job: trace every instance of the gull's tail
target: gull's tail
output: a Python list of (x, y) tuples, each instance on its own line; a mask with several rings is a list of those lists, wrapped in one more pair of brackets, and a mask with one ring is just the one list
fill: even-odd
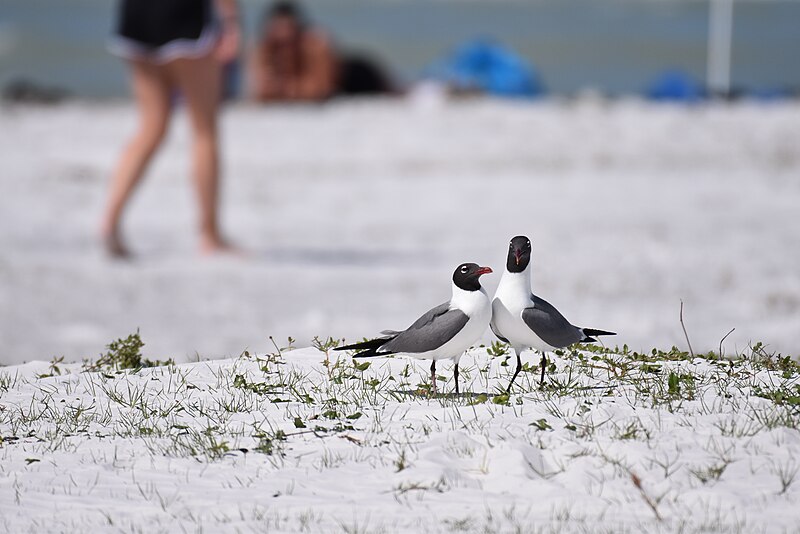
[(338, 347), (333, 350), (338, 351), (351, 350), (362, 351), (352, 356), (356, 358), (380, 356), (391, 354), (393, 352), (378, 352), (378, 349), (396, 336), (396, 333), (393, 335), (344, 346)]
[(606, 331), (597, 329), (583, 328), (582, 327), (581, 331), (585, 337), (580, 342), (595, 342), (599, 341), (594, 336), (615, 335), (617, 334), (614, 332)]

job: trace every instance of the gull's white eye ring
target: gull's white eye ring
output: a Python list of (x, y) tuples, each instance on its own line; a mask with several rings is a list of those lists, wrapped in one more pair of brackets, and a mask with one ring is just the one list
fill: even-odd
[(462, 266), (460, 270), (461, 270), (462, 273), (467, 273), (468, 269), (469, 268), (465, 265), (466, 266)]

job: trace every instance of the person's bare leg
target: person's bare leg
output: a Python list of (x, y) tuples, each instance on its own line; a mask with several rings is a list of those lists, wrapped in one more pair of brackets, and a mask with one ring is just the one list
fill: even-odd
[(211, 55), (195, 59), (179, 59), (169, 64), (171, 76), (185, 98), (188, 113), (193, 132), (193, 169), (194, 181), (199, 203), (199, 213), (200, 249), (202, 253), (211, 253), (231, 250), (230, 246), (225, 242), (220, 233), (218, 216), (219, 178), (218, 130), (217, 116), (221, 97), (221, 69), (216, 59)]
[(108, 201), (101, 228), (101, 235), (107, 252), (114, 257), (123, 257), (129, 254), (120, 236), (120, 224), (123, 212), (136, 186), (141, 180), (150, 161), (161, 143), (169, 123), (170, 111), (170, 93), (169, 84), (165, 73), (161, 67), (141, 61), (131, 61), (130, 66), (132, 87), (139, 113), (139, 126), (134, 136), (124, 149), (113, 174)]

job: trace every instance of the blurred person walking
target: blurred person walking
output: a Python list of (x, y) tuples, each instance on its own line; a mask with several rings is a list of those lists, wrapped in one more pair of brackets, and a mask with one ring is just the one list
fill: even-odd
[(129, 66), (132, 88), (139, 112), (139, 123), (137, 131), (122, 153), (112, 177), (110, 193), (101, 229), (104, 246), (112, 257), (124, 257), (130, 255), (121, 236), (120, 224), (123, 212), (133, 192), (142, 179), (153, 156), (163, 141), (173, 110), (173, 91), (179, 91), (186, 105), (193, 135), (192, 159), (194, 184), (198, 198), (199, 212), (200, 250), (205, 254), (230, 250), (219, 229), (218, 212), (219, 180), (219, 146), (217, 117), (221, 99), (223, 65), (235, 60), (238, 54), (240, 38), (240, 27), (236, 0), (121, 0), (118, 6), (118, 27), (111, 46), (112, 52), (126, 60)]

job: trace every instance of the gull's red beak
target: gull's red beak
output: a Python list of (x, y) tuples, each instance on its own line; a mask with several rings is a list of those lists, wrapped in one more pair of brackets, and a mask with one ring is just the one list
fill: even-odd
[(480, 267), (477, 272), (479, 276), (484, 274), (488, 274), (493, 272), (493, 270), (489, 267)]
[(522, 253), (522, 251), (518, 249), (517, 248), (514, 252), (514, 254), (516, 265), (519, 265), (521, 259)]

